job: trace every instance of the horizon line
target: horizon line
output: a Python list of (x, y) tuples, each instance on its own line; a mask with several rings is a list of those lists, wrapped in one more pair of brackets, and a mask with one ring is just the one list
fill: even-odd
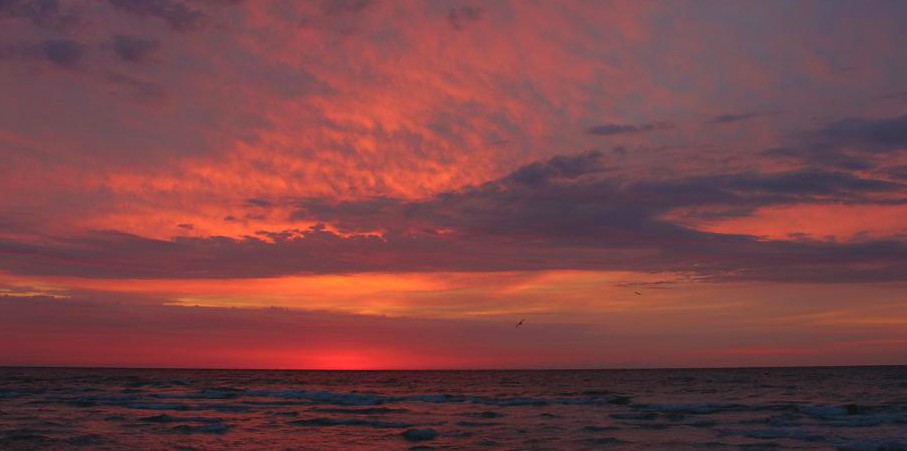
[(319, 371), (328, 372), (381, 372), (404, 371), (422, 372), (487, 371), (653, 371), (676, 370), (707, 370), (794, 369), (850, 368), (907, 367), (907, 363), (884, 363), (879, 364), (775, 365), (725, 366), (683, 366), (619, 367), (554, 367), (550, 368), (534, 367), (500, 368), (370, 368), (356, 369), (308, 368), (222, 367), (186, 367), (164, 366), (88, 366), (41, 364), (37, 365), (25, 364), (0, 364), (0, 370), (9, 369), (70, 369), (93, 370), (153, 370), (176, 371), (288, 371), (311, 372)]

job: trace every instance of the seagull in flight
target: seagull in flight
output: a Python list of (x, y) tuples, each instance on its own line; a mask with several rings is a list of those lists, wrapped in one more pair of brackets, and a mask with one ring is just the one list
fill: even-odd
[(519, 327), (524, 323), (525, 319), (526, 318), (522, 319), (515, 325), (515, 328)]

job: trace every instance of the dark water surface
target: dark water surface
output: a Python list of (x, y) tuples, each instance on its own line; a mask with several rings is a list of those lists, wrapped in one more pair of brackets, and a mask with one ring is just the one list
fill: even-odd
[(597, 449), (635, 450), (748, 449), (907, 450), (907, 367), (856, 367), (848, 368), (785, 368), (763, 369), (549, 371), (262, 371), (0, 368), (0, 450), (132, 449), (369, 450), (485, 449), (490, 450)]

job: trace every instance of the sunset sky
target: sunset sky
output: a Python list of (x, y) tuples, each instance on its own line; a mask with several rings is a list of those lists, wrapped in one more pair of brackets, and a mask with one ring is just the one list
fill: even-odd
[(574, 368), (907, 363), (907, 2), (886, 0), (632, 1), (326, 0), (0, 0), (0, 365), (66, 365), (272, 368)]

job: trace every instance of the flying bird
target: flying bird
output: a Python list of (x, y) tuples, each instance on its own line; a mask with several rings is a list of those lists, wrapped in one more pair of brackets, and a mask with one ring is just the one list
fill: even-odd
[(515, 328), (519, 327), (524, 323), (525, 319), (521, 319), (515, 326)]
[(635, 294), (638, 295), (642, 295), (642, 293), (638, 291), (634, 291)]

